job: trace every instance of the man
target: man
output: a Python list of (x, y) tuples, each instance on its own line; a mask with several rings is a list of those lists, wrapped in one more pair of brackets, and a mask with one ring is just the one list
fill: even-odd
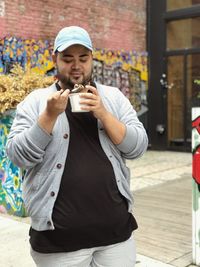
[[(132, 232), (137, 228), (137, 224), (131, 212), (132, 202), (132, 196), (129, 186), (130, 175), (124, 159), (131, 159), (141, 156), (147, 148), (147, 136), (144, 129), (128, 99), (117, 88), (105, 86), (92, 81), (92, 42), (87, 32), (82, 28), (75, 26), (71, 26), (63, 29), (59, 32), (55, 40), (53, 58), (57, 71), (58, 82), (47, 88), (35, 90), (18, 105), (15, 118), (7, 141), (7, 154), (14, 163), (26, 170), (23, 185), (23, 195), (26, 209), (31, 219), (30, 239), (31, 249), (31, 254), (37, 266), (42, 267), (70, 266), (79, 267), (133, 267), (135, 263), (135, 246)], [(81, 94), (80, 104), (85, 112), (78, 113), (72, 112), (68, 97), (75, 84), (85, 85), (85, 90)]]

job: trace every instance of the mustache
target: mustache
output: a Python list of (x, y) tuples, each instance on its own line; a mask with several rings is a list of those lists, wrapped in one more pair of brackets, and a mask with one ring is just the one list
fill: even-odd
[[(56, 77), (58, 81), (59, 81), (63, 84), (65, 88), (70, 89), (70, 91), (74, 89), (74, 85), (78, 83), (76, 83), (71, 81), (71, 79), (60, 73), (58, 69), (57, 70)], [(93, 77), (93, 70), (92, 70), (90, 75), (86, 77), (85, 78), (82, 83), (79, 84), (82, 85), (85, 87), (86, 85), (90, 85), (94, 86)]]

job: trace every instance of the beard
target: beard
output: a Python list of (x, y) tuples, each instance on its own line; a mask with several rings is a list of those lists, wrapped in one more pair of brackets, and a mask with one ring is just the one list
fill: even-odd
[[(61, 74), (57, 68), (57, 72), (56, 75), (57, 79), (61, 82), (62, 86), (64, 86), (63, 90), (64, 89), (73, 89), (75, 84), (77, 83), (73, 81), (72, 80), (71, 78), (66, 76), (66, 75)], [(88, 73), (88, 75), (83, 77), (81, 84), (85, 86), (85, 85), (89, 84), (90, 81), (92, 81), (92, 69), (89, 75)]]

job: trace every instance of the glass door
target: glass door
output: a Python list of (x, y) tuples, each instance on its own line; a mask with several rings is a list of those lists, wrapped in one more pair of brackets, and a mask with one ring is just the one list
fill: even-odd
[(185, 91), (184, 76), (184, 56), (169, 56), (167, 62), (167, 85), (168, 83), (167, 90), (167, 125), (168, 147), (178, 146), (182, 146), (185, 141), (184, 132), (184, 123), (185, 101), (185, 94), (184, 89)]
[[(168, 147), (183, 150), (191, 150), (191, 108), (195, 105), (199, 105), (200, 89), (199, 85), (200, 73), (200, 29), (199, 25), (200, 21), (200, 16), (194, 16), (196, 17), (173, 19), (166, 22), (166, 46), (167, 64), (166, 68), (167, 74), (167, 127), (167, 135)], [(199, 1), (191, 2), (182, 1), (182, 4), (199, 4)], [(173, 5), (172, 4), (176, 1), (168, 1), (168, 7), (178, 7)]]
[(200, 54), (185, 54), (183, 55), (175, 55), (167, 57), (167, 133), (168, 147), (171, 148), (191, 151), (191, 108), (195, 106), (200, 106)]

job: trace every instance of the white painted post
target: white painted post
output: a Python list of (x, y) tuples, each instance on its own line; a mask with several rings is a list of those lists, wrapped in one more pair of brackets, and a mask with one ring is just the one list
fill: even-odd
[(193, 209), (192, 214), (192, 250), (193, 264), (200, 266), (200, 109), (199, 107), (192, 108), (192, 151), (193, 155), (192, 164), (192, 175), (194, 179), (193, 178), (192, 184), (193, 182), (192, 195), (193, 195), (192, 200), (192, 205)]

